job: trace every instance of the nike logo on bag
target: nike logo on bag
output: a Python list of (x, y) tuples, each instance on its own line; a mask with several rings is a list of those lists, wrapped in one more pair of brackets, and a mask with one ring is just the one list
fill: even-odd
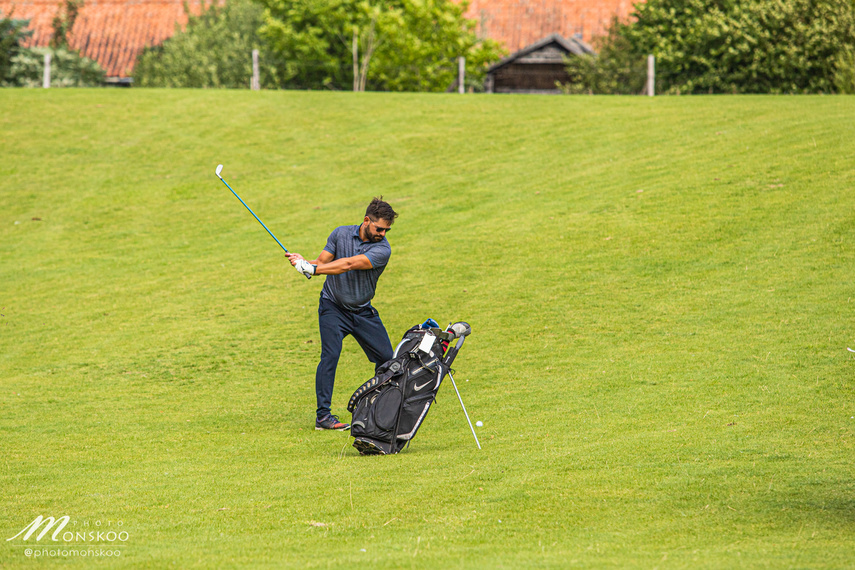
[(424, 384), (420, 386), (418, 385), (414, 385), (414, 391), (417, 392), (419, 391), (428, 385), (432, 383), (432, 381), (429, 381)]

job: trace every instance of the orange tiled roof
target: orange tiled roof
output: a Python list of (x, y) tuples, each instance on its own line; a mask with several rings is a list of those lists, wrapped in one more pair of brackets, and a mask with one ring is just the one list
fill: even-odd
[(488, 37), (504, 43), (505, 47), (512, 53), (556, 33), (568, 38), (579, 32), (587, 43), (594, 37), (603, 34), (614, 15), (624, 19), (631, 13), (633, 5), (644, 0), (471, 0), (465, 17), (478, 22), (477, 33), (482, 37)]
[[(105, 70), (108, 77), (130, 77), (138, 54), (147, 46), (157, 45), (174, 34), (176, 25), (185, 26), (187, 21), (182, 0), (85, 0), (69, 37), (70, 47), (78, 50), (85, 56), (97, 61)], [(60, 0), (0, 0), (0, 12), (4, 17), (10, 14), (14, 18), (31, 20), (29, 27), (34, 33), (27, 45), (33, 46), (47, 46), (52, 36), (52, 19), (63, 9), (64, 3)], [(202, 2), (198, 0), (187, 0), (192, 13), (197, 14), (202, 11)]]

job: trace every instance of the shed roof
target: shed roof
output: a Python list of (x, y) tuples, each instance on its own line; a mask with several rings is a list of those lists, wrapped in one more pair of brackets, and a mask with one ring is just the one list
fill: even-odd
[(563, 57), (568, 54), (581, 55), (595, 53), (590, 45), (578, 38), (567, 39), (558, 34), (552, 34), (516, 52), (494, 64), (488, 70), (488, 74), (513, 63), (519, 63), (526, 64), (530, 63), (563, 64)]
[(519, 50), (555, 32), (568, 39), (578, 33), (586, 41), (590, 41), (595, 37), (604, 35), (612, 18), (626, 19), (633, 10), (633, 6), (646, 0), (470, 0), (465, 16), (477, 22), (477, 32), (480, 37), (489, 38), (502, 42), (510, 52)]

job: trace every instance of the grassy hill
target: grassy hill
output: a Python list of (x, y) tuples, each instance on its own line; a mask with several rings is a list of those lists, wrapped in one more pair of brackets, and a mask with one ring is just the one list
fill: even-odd
[[(855, 405), (852, 394), (855, 300), (855, 210), (852, 199), (855, 99), (844, 97), (710, 97), (634, 98), (54, 89), (0, 91), (0, 443), (0, 534), (11, 539), (38, 515), (71, 518), (66, 531), (117, 530), (128, 533), (116, 541), (3, 540), (0, 566), (92, 565), (92, 555), (27, 558), (24, 552), (114, 547), (121, 555), (96, 560), (114, 567), (474, 568), (659, 567), (665, 568), (848, 567), (855, 556)], [(470, 321), (474, 331), (455, 363), (458, 383), (484, 448), (478, 452), (450, 384), (443, 388), (417, 439), (398, 457), (359, 457), (348, 434), (314, 432), (314, 371), (320, 351), (316, 306), (323, 279), (305, 280), (287, 264), (279, 248), (213, 173), (221, 162), (224, 177), (290, 250), (315, 257), (334, 226), (358, 223), (371, 197), (382, 194), (401, 214), (389, 237), (394, 252), (374, 300), (395, 343), (407, 328), (428, 318)], [(345, 401), (374, 370), (351, 338), (345, 344), (332, 406), (346, 420)]]

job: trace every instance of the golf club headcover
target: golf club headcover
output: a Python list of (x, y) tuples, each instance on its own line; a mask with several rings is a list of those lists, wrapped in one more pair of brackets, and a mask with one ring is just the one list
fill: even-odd
[(457, 322), (450, 326), (450, 330), (454, 333), (457, 338), (465, 337), (471, 334), (471, 326), (465, 322), (461, 321)]
[(303, 274), (309, 279), (315, 272), (317, 266), (309, 263), (309, 262), (303, 259), (299, 259), (294, 266), (297, 271)]

